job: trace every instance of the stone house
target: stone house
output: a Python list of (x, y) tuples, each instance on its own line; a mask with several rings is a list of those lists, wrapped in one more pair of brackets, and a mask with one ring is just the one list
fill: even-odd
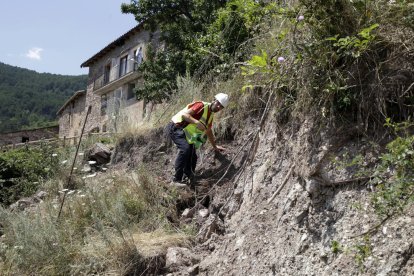
[[(58, 137), (62, 138), (67, 135), (79, 136), (83, 125), (83, 118), (85, 118), (88, 107), (91, 106), (91, 110), (85, 128), (85, 133), (95, 132), (96, 133), (104, 133), (109, 132), (113, 133), (124, 132), (142, 122), (148, 114), (148, 110), (152, 108), (150, 104), (143, 101), (137, 101), (135, 96), (134, 89), (143, 83), (142, 73), (138, 69), (139, 65), (145, 58), (146, 47), (150, 44), (158, 46), (159, 32), (152, 32), (144, 30), (141, 24), (133, 28), (109, 44), (87, 60), (81, 64), (81, 67), (89, 67), (88, 82), (86, 92), (80, 93), (76, 92), (62, 107), (58, 112), (60, 129)], [(82, 109), (83, 106), (83, 112), (75, 114), (77, 108)], [(73, 112), (69, 112), (73, 106)]]
[(83, 125), (85, 111), (86, 95), (86, 90), (81, 90), (76, 92), (75, 92), (73, 96), (67, 100), (63, 106), (59, 109), (57, 113), (59, 120), (59, 137), (62, 138), (66, 137), (67, 138), (77, 137), (80, 135), (80, 131)]

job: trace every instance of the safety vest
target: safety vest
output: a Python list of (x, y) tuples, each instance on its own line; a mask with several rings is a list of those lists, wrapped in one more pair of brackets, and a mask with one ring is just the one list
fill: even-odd
[[(195, 148), (199, 148), (203, 144), (206, 142), (207, 138), (205, 131), (198, 129), (196, 124), (190, 123), (183, 130), (185, 134), (186, 139), (189, 144), (194, 144)], [(203, 102), (204, 106), (203, 110), (203, 114), (199, 120), (207, 129), (209, 125), (213, 119), (213, 111), (210, 115), (207, 122), (208, 111), (210, 102)], [(183, 122), (182, 114), (186, 112), (190, 109), (190, 105), (187, 105), (185, 108), (172, 117), (172, 121), (177, 124)]]

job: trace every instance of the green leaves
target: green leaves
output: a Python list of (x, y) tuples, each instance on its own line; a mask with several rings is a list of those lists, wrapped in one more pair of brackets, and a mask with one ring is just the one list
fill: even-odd
[(262, 50), (262, 55), (260, 56), (256, 56), (258, 55), (253, 56), (252, 58), (249, 62), (248, 61), (249, 65), (260, 67), (264, 67), (267, 66), (267, 58), (268, 56), (266, 52)]
[(268, 64), (267, 60), (268, 58), (267, 52), (263, 50), (262, 49), (260, 57), (259, 55), (255, 55), (248, 61), (247, 62), (247, 66), (243, 66), (241, 67), (242, 71), (242, 74), (246, 76), (250, 76), (255, 74), (258, 73), (268, 73), (269, 69), (267, 68)]
[[(244, 49), (244, 44), (255, 33), (261, 30), (258, 24), (275, 9), (275, 4), (266, 4), (252, 0), (232, 0), (228, 1), (216, 0), (194, 0), (190, 1), (170, 0), (141, 0), (122, 5), (122, 12), (127, 13), (133, 13), (138, 21), (142, 22), (149, 28), (155, 29), (155, 25), (162, 33), (162, 40), (166, 43), (163, 51), (155, 52), (154, 48), (148, 50), (152, 53), (147, 54), (147, 59), (140, 68), (144, 76), (144, 84), (136, 90), (137, 98), (158, 102), (169, 97), (177, 87), (176, 77), (187, 75), (200, 77), (207, 73), (222, 74), (234, 69), (228, 65), (235, 61), (240, 61), (244, 60), (249, 49)], [(253, 62), (254, 66), (259, 65), (264, 68), (265, 59), (259, 59)]]
[(371, 32), (375, 29), (379, 27), (379, 24), (375, 24), (363, 29), (359, 32), (357, 36), (348, 36), (338, 39), (338, 35), (331, 37), (327, 38), (326, 41), (332, 41), (334, 47), (337, 47), (337, 53), (346, 56), (352, 56), (353, 58), (357, 58), (368, 49), (369, 44), (374, 41), (375, 37)]
[(49, 125), (56, 125), (56, 112), (73, 93), (86, 87), (87, 79), (87, 75), (77, 76), (66, 76), (42, 73), (42, 74), (33, 71), (12, 66), (0, 63), (0, 132), (6, 132), (24, 129), (48, 126)]
[(368, 236), (365, 236), (363, 241), (360, 243), (355, 245), (354, 248), (354, 257), (361, 270), (363, 269), (363, 263), (368, 257), (372, 255), (372, 248), (371, 243)]
[(397, 137), (386, 146), (387, 152), (380, 156), (381, 163), (375, 169), (373, 173), (373, 178), (372, 182), (377, 185), (377, 192), (372, 196), (372, 201), (375, 211), (381, 216), (386, 217), (402, 213), (407, 206), (413, 203), (414, 199), (414, 136), (405, 131), (413, 124), (409, 122), (399, 123), (392, 123), (388, 118), (386, 125), (393, 128), (396, 133), (399, 133)]
[(343, 249), (341, 245), (338, 241), (334, 240), (332, 240), (331, 243), (331, 249), (332, 253), (337, 254), (341, 252), (342, 252)]
[(40, 180), (51, 176), (58, 171), (59, 163), (57, 159), (57, 156), (53, 155), (53, 149), (51, 145), (44, 144), (37, 148), (21, 148), (5, 152), (0, 154), (0, 167), (2, 168), (0, 171), (0, 204), (9, 205), (21, 197), (30, 195), (35, 192), (38, 187)]

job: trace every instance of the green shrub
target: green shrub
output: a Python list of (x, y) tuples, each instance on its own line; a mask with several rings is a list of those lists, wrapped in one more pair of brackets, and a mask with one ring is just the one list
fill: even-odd
[(0, 204), (7, 206), (24, 196), (31, 196), (38, 188), (42, 180), (49, 178), (56, 174), (60, 171), (59, 164), (59, 151), (52, 145), (45, 143), (38, 147), (24, 147), (0, 153)]
[(370, 236), (365, 236), (363, 241), (362, 242), (355, 245), (354, 248), (354, 257), (361, 271), (364, 269), (364, 265), (363, 267), (364, 262), (368, 257), (372, 255), (372, 250), (371, 243), (369, 237)]
[(386, 125), (392, 128), (397, 136), (394, 140), (386, 145), (387, 152), (381, 155), (380, 162), (376, 167), (373, 173), (373, 177), (372, 182), (375, 186), (377, 191), (373, 194), (372, 201), (374, 208), (379, 215), (383, 217), (388, 217), (400, 214), (409, 206), (414, 202), (414, 135), (410, 134), (410, 129), (413, 125), (413, 122), (393, 123), (388, 119)]
[(342, 251), (342, 247), (338, 241), (334, 240), (331, 243), (331, 249), (332, 253), (337, 254), (341, 252)]

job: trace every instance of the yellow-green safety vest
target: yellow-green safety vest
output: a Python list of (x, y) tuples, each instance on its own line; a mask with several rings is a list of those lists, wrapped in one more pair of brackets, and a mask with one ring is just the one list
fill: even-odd
[[(190, 144), (194, 144), (195, 148), (199, 148), (203, 144), (206, 142), (207, 138), (205, 131), (199, 130), (196, 125), (197, 124), (189, 123), (183, 130), (185, 134), (187, 142)], [(204, 123), (206, 130), (213, 119), (213, 112), (211, 112), (210, 116), (207, 123), (208, 110), (210, 102), (203, 102), (204, 106), (203, 110), (203, 114), (199, 120), (203, 125)], [(182, 110), (172, 117), (172, 120), (175, 124), (183, 122), (182, 114), (187, 112), (190, 108), (190, 103)]]

